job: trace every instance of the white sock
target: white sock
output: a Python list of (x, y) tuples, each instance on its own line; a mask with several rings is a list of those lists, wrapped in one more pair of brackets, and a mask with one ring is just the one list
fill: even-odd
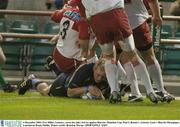
[(106, 60), (105, 65), (105, 69), (106, 75), (109, 85), (111, 89), (111, 94), (113, 91), (117, 91), (118, 92), (119, 91), (118, 82), (118, 72), (117, 65), (112, 63), (111, 60)]
[(150, 92), (153, 92), (153, 90), (150, 79), (148, 72), (144, 63), (140, 58), (138, 58), (139, 64), (134, 67), (136, 73), (139, 78), (140, 76), (140, 80), (143, 82), (146, 89), (148, 95)]
[(156, 58), (154, 61), (154, 64), (152, 64), (148, 66), (147, 66), (149, 74), (151, 77), (154, 83), (155, 82), (157, 86), (157, 88), (158, 90), (164, 92), (165, 92), (163, 80), (161, 69), (159, 64)]
[(129, 63), (126, 63), (123, 65), (125, 70), (127, 74), (127, 78), (131, 85), (130, 84), (131, 92), (132, 96), (142, 96), (139, 90), (137, 78), (133, 67), (131, 63), (132, 62), (127, 62)]
[(121, 81), (121, 83), (126, 84), (128, 84), (127, 80), (128, 82), (126, 72), (122, 66), (119, 60), (118, 60), (117, 64), (118, 72), (119, 77)]

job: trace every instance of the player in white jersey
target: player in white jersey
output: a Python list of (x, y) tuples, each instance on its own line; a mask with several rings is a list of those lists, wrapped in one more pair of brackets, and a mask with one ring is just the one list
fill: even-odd
[(106, 0), (82, 0), (82, 4), (83, 4), (86, 10), (86, 14), (87, 18), (90, 18), (92, 16), (96, 15), (96, 14), (105, 12), (110, 11), (114, 9), (120, 8), (124, 8), (124, 1), (122, 0), (110, 0), (112, 1)]
[[(132, 33), (125, 10), (124, 9), (124, 0), (72, 0), (68, 3), (72, 6), (75, 2), (80, 9), (84, 16), (88, 16), (87, 17), (95, 35), (104, 55), (108, 59), (106, 62), (105, 66), (106, 74), (111, 90), (110, 102), (115, 103), (119, 101), (118, 96), (119, 98), (118, 91), (119, 91), (118, 84), (118, 78), (117, 76), (120, 71), (120, 76), (126, 77), (126, 74), (124, 70), (120, 64), (113, 60), (112, 61), (113, 51), (113, 45), (115, 44), (121, 47), (129, 59), (133, 59), (131, 58), (138, 55), (135, 51), (134, 41), (133, 38)], [(152, 97), (153, 101), (157, 101), (155, 96)], [(152, 91), (149, 91), (148, 95), (153, 92), (153, 88)]]
[[(158, 91), (160, 91), (156, 93), (162, 98), (162, 100), (170, 102), (171, 101), (175, 98), (173, 97), (168, 93), (166, 91), (164, 88), (163, 80), (160, 66), (154, 54), (153, 46), (152, 42), (153, 43), (152, 37), (149, 26), (147, 22), (148, 16), (148, 12), (143, 2), (143, 0), (128, 0), (128, 1), (125, 5), (125, 9), (126, 9), (131, 27), (133, 30), (133, 32), (135, 43), (136, 48), (139, 50), (145, 61), (149, 74), (151, 77), (154, 83), (156, 83)], [(162, 20), (160, 15), (159, 8), (158, 0), (147, 0), (147, 1), (149, 4), (152, 11), (153, 17), (153, 21), (159, 28), (162, 23)], [(133, 59), (132, 63), (138, 76), (144, 75), (142, 69), (137, 69), (141, 67), (139, 66), (144, 66), (142, 62), (141, 61), (139, 65), (137, 65), (137, 60), (135, 59)], [(139, 96), (140, 94), (141, 93), (137, 89), (134, 90), (132, 89), (134, 92), (135, 90), (134, 95)]]
[(69, 8), (59, 11), (55, 11), (53, 15), (52, 16), (52, 20), (60, 23), (60, 35), (56, 36), (55, 39), (58, 38), (58, 40), (55, 50), (54, 48), (53, 58), (58, 67), (62, 72), (69, 73), (73, 72), (80, 64), (84, 62), (84, 60), (82, 56), (82, 51), (80, 42), (87, 43), (87, 41), (91, 43), (90, 44), (89, 48), (92, 48), (92, 46), (94, 43), (93, 39), (90, 38), (89, 27), (86, 21), (81, 19), (81, 17), (77, 8)]

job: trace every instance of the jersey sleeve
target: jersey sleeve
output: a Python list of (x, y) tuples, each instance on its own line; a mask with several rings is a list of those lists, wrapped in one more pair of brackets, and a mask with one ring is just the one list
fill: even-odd
[(61, 20), (63, 16), (64, 10), (56, 10), (51, 16), (51, 20), (52, 20), (57, 23), (59, 23)]
[(89, 69), (88, 68), (86, 64), (85, 65), (81, 65), (79, 68), (79, 69), (76, 70), (72, 76), (69, 82), (68, 87), (69, 88), (73, 88), (82, 87), (87, 78), (90, 77)]

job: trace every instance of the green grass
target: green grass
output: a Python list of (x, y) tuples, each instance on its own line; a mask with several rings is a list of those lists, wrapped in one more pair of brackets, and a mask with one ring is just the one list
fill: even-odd
[(111, 104), (107, 101), (85, 100), (78, 99), (62, 98), (48, 97), (44, 97), (40, 95), (35, 92), (31, 93), (27, 93), (26, 95), (22, 96), (18, 96), (17, 93), (6, 93), (0, 92), (0, 119), (2, 120), (6, 119), (11, 120), (29, 120), (27, 119), (36, 120), (42, 120), (40, 119), (47, 120), (168, 120), (180, 120), (180, 101), (174, 101), (170, 104), (164, 103), (153, 104), (148, 100), (146, 98), (144, 102), (134, 103), (123, 102), (119, 104)]

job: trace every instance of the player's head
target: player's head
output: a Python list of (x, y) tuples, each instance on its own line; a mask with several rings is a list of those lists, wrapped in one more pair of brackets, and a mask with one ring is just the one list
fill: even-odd
[(96, 83), (99, 83), (103, 81), (106, 77), (105, 70), (105, 66), (104, 68), (105, 64), (105, 60), (103, 59), (100, 60), (94, 65), (93, 72), (94, 79)]

